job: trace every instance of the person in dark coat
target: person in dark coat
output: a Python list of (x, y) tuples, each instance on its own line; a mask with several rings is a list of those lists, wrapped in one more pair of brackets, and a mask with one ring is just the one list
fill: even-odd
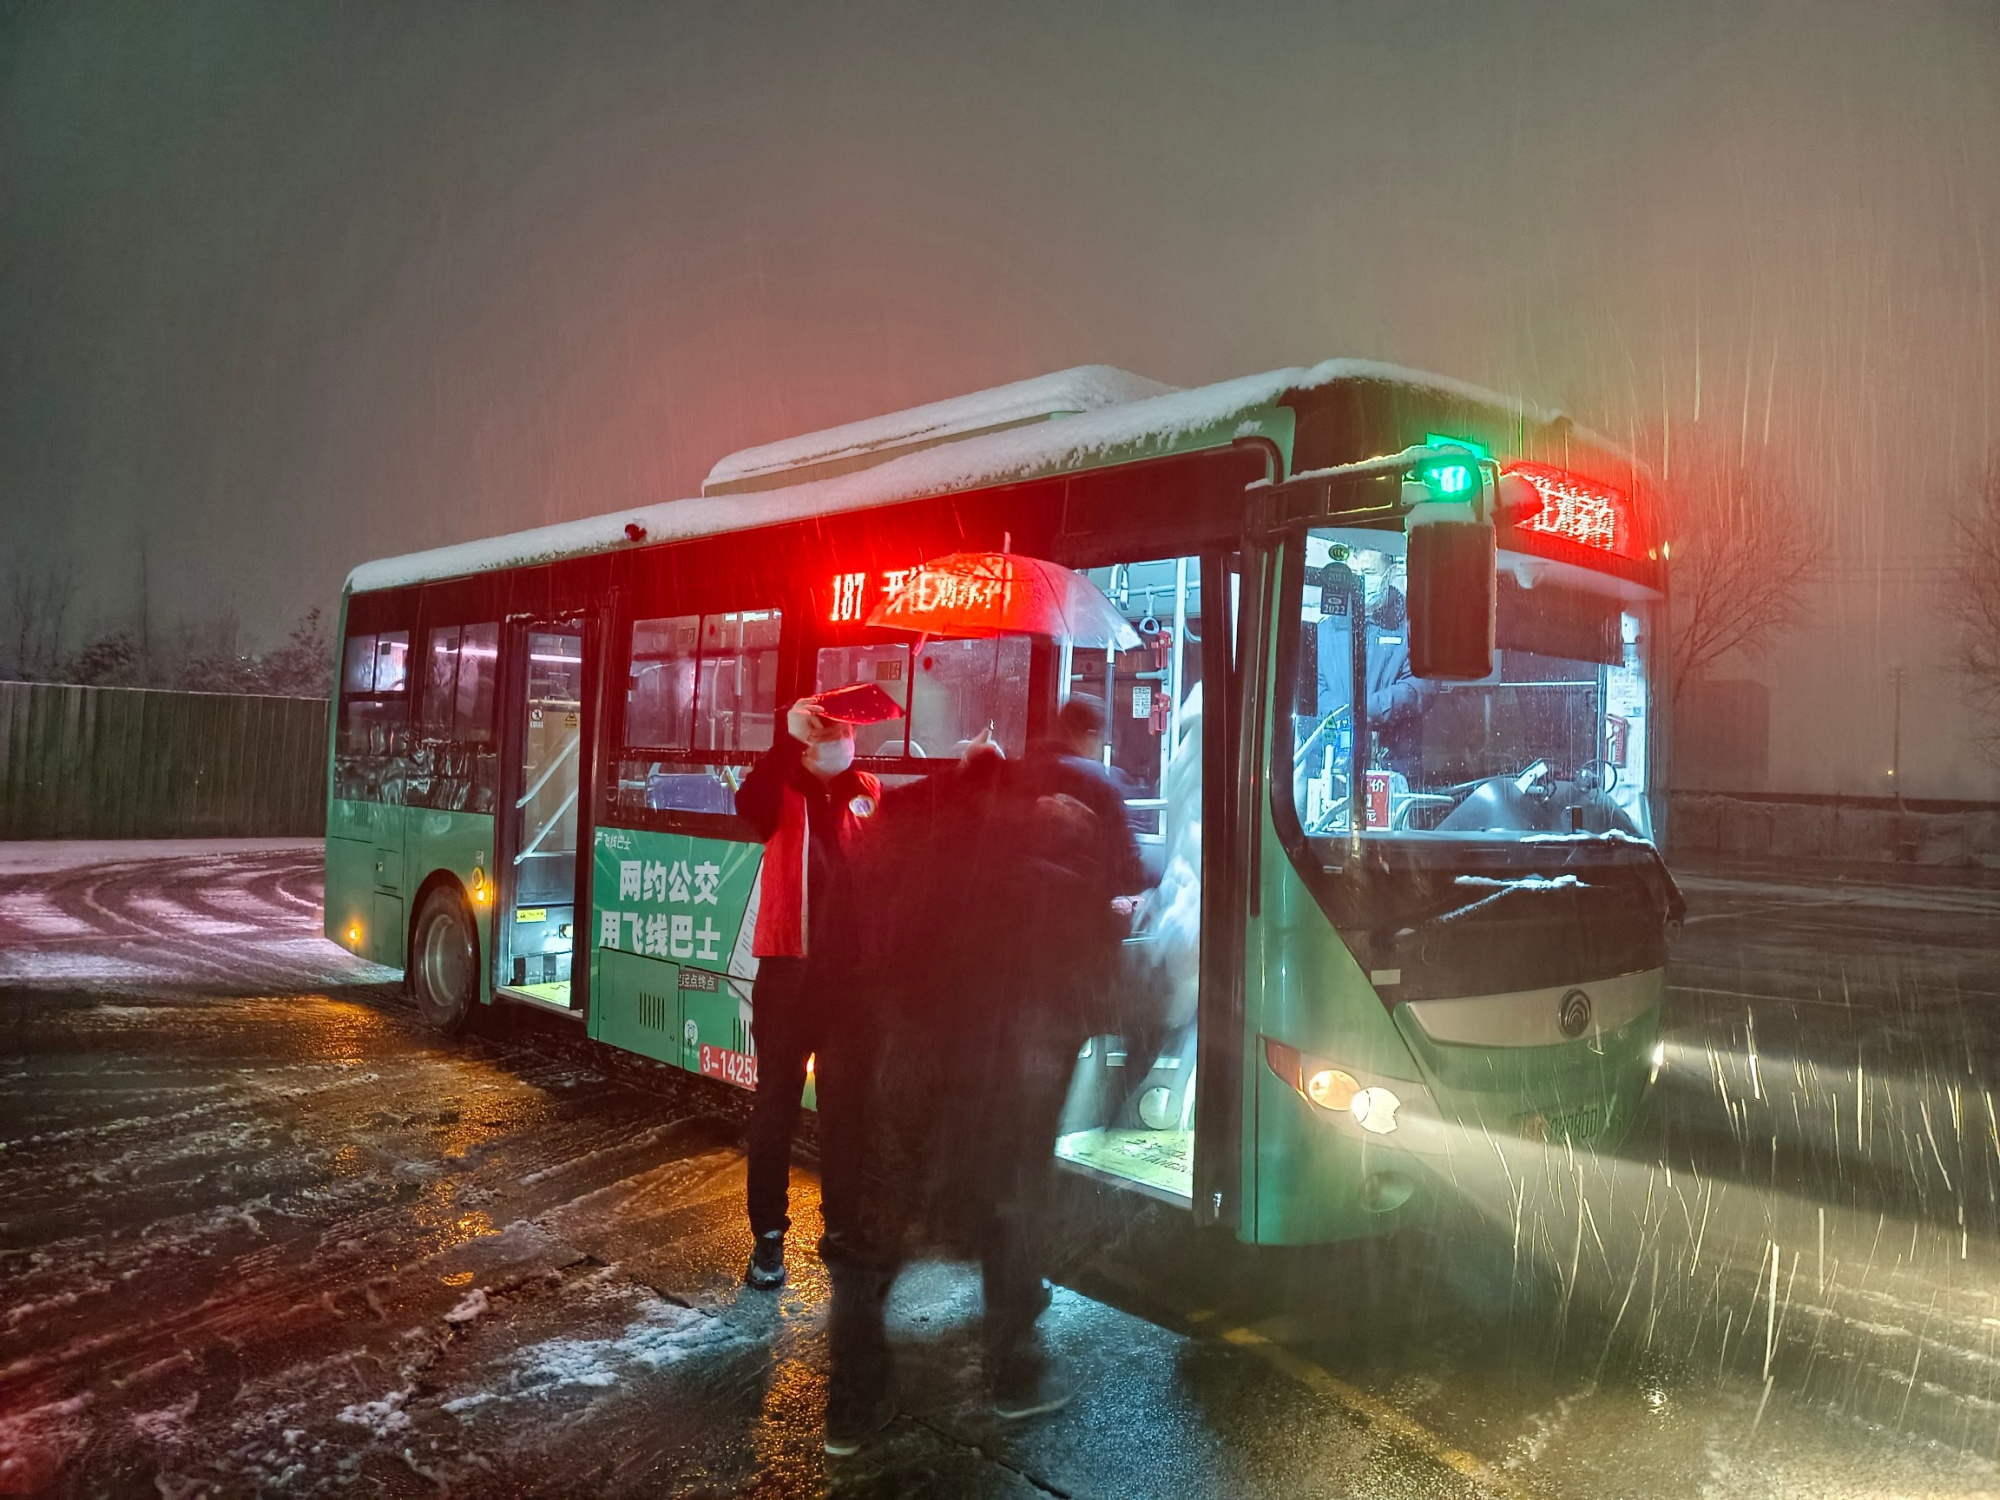
[(989, 1032), (965, 1060), (965, 1076), (984, 1088), (984, 1117), (962, 1137), (962, 1158), (952, 1169), (976, 1194), (969, 1218), (983, 1273), (987, 1370), (996, 1414), (1009, 1421), (1061, 1408), (1071, 1396), (1066, 1383), (1049, 1368), (1035, 1324), (1049, 1302), (1047, 1217), (1061, 1111), (1080, 1048), (1088, 1038), (1117, 1027), (1120, 945), (1132, 928), (1133, 899), (1151, 885), (1132, 829), (1123, 780), (1099, 758), (1107, 725), (1103, 704), (1089, 695), (1075, 694), (1060, 708), (1051, 740), (1032, 748), (1017, 770), (1008, 819), (1021, 844), (1008, 854), (1016, 874), (1014, 888), (997, 893), (994, 928), (971, 951), (991, 961), (967, 983), (974, 1003), (987, 1009)]
[(1088, 850), (1093, 864), (1084, 874), (1111, 889), (1114, 899), (1129, 900), (1151, 885), (1125, 803), (1131, 790), (1122, 775), (1099, 759), (1109, 722), (1102, 701), (1088, 694), (1072, 694), (1057, 712), (1054, 733), (1030, 748), (1023, 764), (1047, 795), (1067, 795), (1082, 803), (1093, 819), (1086, 827), (1094, 837), (1080, 849)]
[(850, 864), (860, 820), (873, 815), (882, 795), (878, 777), (854, 769), (854, 728), (814, 699), (802, 699), (787, 712), (784, 732), (747, 775), (736, 796), (736, 809), (766, 845), (752, 947), (759, 965), (752, 993), (752, 1034), (757, 1058), (756, 1091), (749, 1134), (747, 1206), (755, 1242), (744, 1280), (753, 1288), (772, 1289), (784, 1284), (790, 1160), (809, 1059), (818, 1056), (817, 1085), (824, 1096), (840, 1049), (827, 1047), (852, 993), (861, 949)]
[[(878, 917), (882, 960), (866, 964), (881, 1003), (852, 1034), (874, 1063), (866, 1098), (829, 1099), (827, 1126), (863, 1135), (869, 1205), (860, 1232), (823, 1241), (833, 1285), (827, 1451), (850, 1452), (893, 1413), (881, 1306), (901, 1264), (913, 1252), (977, 1258), (983, 1279), (985, 1363), (996, 1414), (1011, 1421), (1060, 1408), (1070, 1392), (1048, 1369), (1035, 1326), (1048, 1301), (1045, 1216), (1059, 1116), (1077, 1051), (1112, 1013), (1108, 981), (1129, 917), (1113, 908), (1113, 898), (1144, 877), (1119, 790), (1072, 742), (1045, 748), (1016, 764), (979, 745), (958, 765), (888, 797), (872, 836), (865, 902)], [(857, 1108), (869, 1116), (858, 1128), (848, 1116)]]

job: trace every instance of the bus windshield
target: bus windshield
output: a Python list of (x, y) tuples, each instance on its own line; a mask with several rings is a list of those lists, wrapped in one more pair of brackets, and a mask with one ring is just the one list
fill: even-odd
[(1306, 534), (1303, 576), (1290, 616), (1299, 631), (1293, 724), (1294, 797), (1303, 831), (1318, 840), (1363, 835), (1417, 841), (1515, 841), (1582, 833), (1649, 839), (1649, 658), (1655, 598), (1650, 591), (1572, 566), (1503, 551), (1499, 554), (1495, 672), (1476, 682), (1429, 682), (1411, 676), (1406, 619), (1404, 538), (1398, 531), (1317, 529)]

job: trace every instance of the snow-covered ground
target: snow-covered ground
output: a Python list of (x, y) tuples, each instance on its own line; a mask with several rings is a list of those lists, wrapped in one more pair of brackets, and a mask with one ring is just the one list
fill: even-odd
[[(108, 857), (45, 856), (0, 883), (0, 1492), (91, 1494), (1049, 1495), (1963, 1496), (1998, 1493), (2000, 1288), (1987, 1094), (1996, 1045), (1978, 1030), (2000, 990), (2000, 940), (1976, 891), (1847, 890), (1831, 878), (1696, 875), (1657, 1114), (1621, 1156), (1592, 1161), (1516, 1142), (1503, 1170), (1465, 1171), (1466, 1219), (1431, 1239), (1253, 1256), (1175, 1230), (1165, 1210), (1097, 1211), (1045, 1323), (1079, 1398), (1059, 1417), (1007, 1430), (984, 1408), (974, 1274), (929, 1264), (906, 1272), (892, 1308), (902, 1417), (858, 1460), (822, 1457), (826, 1294), (811, 1173), (795, 1177), (794, 1281), (777, 1296), (743, 1290), (742, 1155), (716, 1085), (644, 1091), (613, 1080), (565, 1021), (522, 1013), (451, 1044), (427, 1034), (391, 984), (318, 937), (317, 848), (121, 849)], [(1873, 1154), (1825, 1126), (1860, 1111)]]
[(317, 839), (261, 838), (257, 839), (183, 839), (88, 841), (0, 841), (0, 875), (49, 874), (94, 865), (121, 863), (148, 863), (160, 860), (256, 854), (319, 854), (324, 842)]

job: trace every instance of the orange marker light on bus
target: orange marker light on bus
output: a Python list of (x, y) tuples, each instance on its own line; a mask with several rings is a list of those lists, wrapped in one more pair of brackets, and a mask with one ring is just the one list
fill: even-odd
[(361, 939), (361, 929), (358, 923), (351, 923), (347, 931), (347, 939), (350, 946), (358, 946)]

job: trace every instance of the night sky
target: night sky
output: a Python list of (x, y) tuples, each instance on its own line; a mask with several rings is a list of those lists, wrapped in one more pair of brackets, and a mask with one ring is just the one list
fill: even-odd
[(1425, 367), (1560, 405), (1620, 437), (1664, 414), (1782, 451), (1830, 519), (1836, 550), (1811, 623), (1766, 660), (1732, 667), (1773, 686), (1772, 784), (1806, 790), (1883, 791), (1888, 667), (1911, 668), (1905, 784), (1936, 796), (2000, 796), (2000, 775), (1967, 755), (1932, 599), (1943, 558), (1942, 507), (2000, 441), (2000, 9), (1988, 3), (1716, 4), (494, 4), (0, 4), (0, 543), (76, 559), (90, 619), (114, 624), (133, 602), (144, 548), (156, 622), (234, 607), (265, 641), (364, 559), (693, 492), (714, 459), (743, 445), (1075, 364), (1103, 361), (1183, 385), (1346, 353)]

